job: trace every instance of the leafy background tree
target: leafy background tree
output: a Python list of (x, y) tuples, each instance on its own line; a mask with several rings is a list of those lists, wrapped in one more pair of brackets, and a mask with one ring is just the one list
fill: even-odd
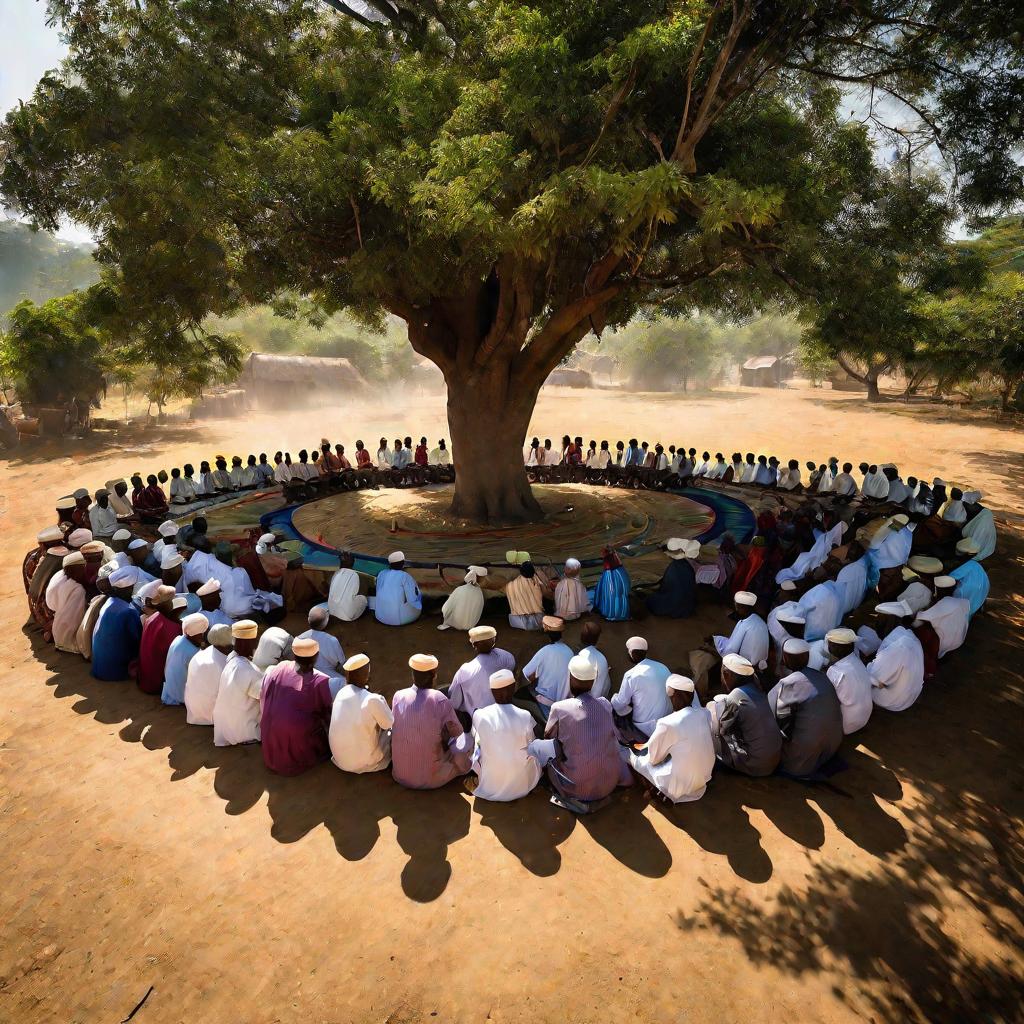
[(70, 58), (5, 120), (0, 194), (43, 227), (68, 217), (94, 230), (100, 262), (116, 270), (127, 306), (188, 327), (288, 293), (377, 326), (389, 312), (407, 322), (410, 345), (444, 373), (458, 478), (452, 512), (486, 522), (537, 518), (541, 513), (521, 470), (521, 444), (541, 383), (586, 334), (626, 324), (643, 308), (679, 315), (700, 309), (742, 318), (799, 288), (818, 293), (829, 247), (876, 186), (869, 129), (841, 118), (839, 85), (862, 84), (897, 98), (914, 117), (891, 127), (932, 137), (955, 170), (954, 201), (969, 214), (1007, 207), (1021, 195), (1019, 111), (1024, 94), (1019, 50), (1011, 41), (1023, 18), (1015, 4), (964, 5), (942, 0), (870, 0), (856, 4), (675, 2), (458, 0), (384, 0), (366, 7), (314, 0), (149, 0), (50, 0), (49, 9), (69, 41)]

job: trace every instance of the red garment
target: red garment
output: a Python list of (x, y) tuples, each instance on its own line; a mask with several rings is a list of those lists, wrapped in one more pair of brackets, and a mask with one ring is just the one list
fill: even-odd
[(339, 462), (340, 468), (343, 470), (351, 470), (352, 468), (351, 463), (345, 455), (341, 455), (337, 457)]
[(940, 642), (938, 636), (930, 622), (923, 621), (918, 625), (913, 626), (912, 631), (921, 644), (924, 656), (924, 678), (926, 682), (930, 681), (938, 670)]
[(371, 464), (371, 457), (369, 451), (364, 448), (362, 449), (357, 449), (356, 455), (357, 465), (361, 468), (369, 467)]
[(23, 581), (27, 595), (28, 594), (33, 574), (46, 548), (41, 544), (27, 552), (23, 562)]
[(745, 590), (761, 568), (765, 559), (767, 548), (763, 546), (752, 546), (743, 560), (737, 566), (731, 583), (730, 590), (733, 594)]
[(621, 561), (614, 550), (609, 547), (605, 547), (603, 554), (603, 568), (606, 570), (612, 570), (621, 567)]
[(250, 550), (236, 557), (236, 565), (244, 569), (255, 589), (267, 591), (275, 589), (271, 584), (261, 560), (254, 550)]
[(263, 759), (270, 770), (283, 775), (298, 775), (330, 757), (327, 729), (331, 715), (332, 701), (328, 677), (319, 671), (300, 672), (295, 661), (285, 661), (266, 672), (260, 699), (260, 734)]
[(76, 506), (72, 513), (72, 521), (77, 527), (89, 529), (91, 524), (88, 514), (88, 507)]
[(420, 445), (415, 448), (414, 458), (415, 464), (421, 466), (426, 467), (429, 462), (429, 456), (427, 447), (424, 445)]
[(142, 692), (157, 695), (161, 694), (163, 686), (166, 657), (171, 644), (182, 632), (180, 623), (168, 618), (159, 611), (148, 617), (143, 625), (139, 653), (137, 683)]
[(166, 510), (168, 506), (166, 497), (159, 485), (149, 485), (140, 492), (133, 492), (133, 505), (137, 508), (144, 511), (153, 511)]
[(338, 456), (329, 450), (323, 456), (320, 461), (321, 465), (320, 469), (321, 473), (335, 473), (340, 471), (342, 466)]
[(580, 449), (575, 443), (570, 443), (565, 452), (565, 463), (568, 465), (580, 465), (582, 461), (582, 457)]

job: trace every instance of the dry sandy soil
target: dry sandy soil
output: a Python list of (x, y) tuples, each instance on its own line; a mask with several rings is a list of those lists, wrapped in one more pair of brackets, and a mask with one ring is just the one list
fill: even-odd
[[(121, 1021), (153, 987), (135, 1021), (357, 1022), (500, 1021), (1006, 1021), (1021, 1019), (1021, 742), (1024, 737), (1020, 507), (1024, 499), (1024, 435), (995, 423), (897, 406), (869, 410), (858, 397), (803, 390), (692, 398), (548, 391), (538, 407), (536, 430), (709, 447), (899, 463), (906, 472), (969, 480), (985, 491), (1000, 520), (1001, 549), (987, 564), (994, 584), (989, 608), (912, 710), (897, 716), (880, 712), (844, 751), (850, 766), (827, 786), (717, 776), (703, 801), (665, 813), (630, 794), (588, 820), (557, 811), (540, 792), (510, 806), (477, 803), (456, 785), (431, 794), (405, 792), (388, 777), (348, 777), (328, 764), (296, 779), (266, 773), (258, 748), (216, 750), (209, 734), (127, 684), (98, 684), (82, 662), (57, 653), (28, 628), (19, 566), (36, 530), (50, 521), (55, 496), (133, 470), (195, 462), (216, 452), (310, 445), (324, 433), (348, 443), (408, 432), (443, 436), (443, 401), (430, 395), (293, 416), (268, 415), (149, 432), (136, 441), (80, 442), (27, 450), (0, 466), (0, 520), (5, 545), (0, 662), (0, 829), (5, 880), (0, 895), (0, 1021)], [(376, 681), (387, 695), (405, 683), (404, 659), (415, 649), (433, 649), (450, 673), (464, 656), (464, 641), (424, 621), (399, 633), (362, 621), (343, 632), (345, 648), (373, 653)], [(723, 618), (711, 608), (684, 626), (644, 623), (657, 653), (670, 663)], [(614, 671), (624, 668), (623, 641), (637, 626), (618, 624), (604, 630)], [(503, 629), (502, 643), (526, 656), (536, 641)]]

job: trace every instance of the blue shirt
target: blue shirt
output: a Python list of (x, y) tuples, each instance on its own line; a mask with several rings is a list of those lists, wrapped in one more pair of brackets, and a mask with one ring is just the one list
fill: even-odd
[(972, 559), (948, 574), (958, 582), (953, 596), (968, 600), (970, 604), (970, 615), (972, 616), (985, 604), (990, 588), (990, 581), (985, 571), (977, 561)]
[(98, 679), (108, 681), (128, 680), (130, 663), (138, 658), (142, 627), (140, 615), (133, 605), (113, 595), (102, 607), (94, 628), (92, 644), (92, 676)]
[(629, 466), (633, 465), (642, 466), (644, 459), (643, 452), (639, 447), (629, 446), (626, 450), (625, 466)]
[(165, 664), (164, 681), (161, 696), (162, 703), (168, 705), (183, 705), (189, 661), (201, 650), (187, 636), (181, 635), (173, 640), (168, 650)]
[(389, 625), (402, 625), (412, 622), (419, 617), (422, 606), (422, 599), (417, 586), (411, 575), (403, 570), (385, 569), (378, 574), (376, 581), (375, 616), (379, 622)]

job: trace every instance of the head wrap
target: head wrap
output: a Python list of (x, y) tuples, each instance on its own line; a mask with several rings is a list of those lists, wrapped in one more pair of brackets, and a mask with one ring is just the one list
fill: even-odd
[(630, 653), (638, 651), (648, 651), (648, 642), (644, 637), (638, 636), (632, 636), (626, 640), (626, 648)]
[(180, 595), (174, 597), (171, 601), (171, 607), (176, 610), (180, 610), (187, 607), (187, 597)]
[(89, 492), (86, 488), (82, 487), (77, 489), (73, 492), (73, 498), (77, 501), (85, 499), (89, 497)]
[(478, 642), (496, 638), (497, 632), (495, 628), (490, 626), (477, 626), (472, 628), (468, 632), (468, 637), (471, 642)]
[(693, 680), (688, 677), (678, 674), (671, 674), (666, 681), (666, 691), (669, 692), (675, 691), (689, 693), (693, 693), (695, 689), (695, 684)]
[(256, 639), (258, 632), (258, 625), (254, 620), (243, 619), (235, 622), (231, 628), (233, 637), (237, 639)]
[(408, 663), (409, 667), (414, 670), (423, 672), (436, 670), (439, 664), (438, 660), (435, 656), (427, 654), (417, 653), (410, 657)]
[(179, 554), (173, 545), (166, 545), (161, 553), (161, 570), (171, 569), (179, 566), (184, 563), (184, 558)]
[(938, 588), (948, 588), (957, 587), (958, 582), (953, 576), (939, 575), (934, 580), (934, 585)]
[(915, 572), (931, 575), (941, 574), (943, 567), (942, 562), (938, 559), (933, 557), (921, 555), (913, 555), (908, 561), (909, 568)]
[(785, 641), (783, 648), (784, 653), (797, 655), (802, 654), (809, 654), (810, 648), (805, 640), (797, 638), (790, 638)]
[(168, 520), (160, 524), (158, 528), (159, 534), (165, 538), (175, 537), (179, 529), (177, 525), (174, 521)]
[(736, 654), (728, 654), (723, 658), (722, 667), (736, 675), (749, 676), (754, 675), (754, 669), (750, 662), (745, 658)]
[(360, 668), (370, 664), (370, 658), (364, 653), (360, 653), (351, 656), (346, 660), (342, 666), (342, 670), (347, 673), (352, 672)]
[(405, 554), (401, 551), (395, 551), (388, 555), (388, 563), (393, 565), (405, 561)]
[(558, 617), (545, 615), (542, 619), (542, 627), (545, 632), (563, 632), (565, 624), (564, 620)]
[(313, 638), (296, 638), (292, 643), (292, 652), (294, 656), (303, 658), (314, 657), (319, 653), (320, 647), (319, 643)]
[(688, 545), (686, 539), (674, 537), (668, 539), (666, 543), (666, 551), (669, 557), (673, 559), (679, 559), (687, 557), (687, 551)]
[(914, 613), (905, 601), (880, 602), (875, 608), (876, 614), (904, 618)]
[(207, 637), (210, 644), (217, 646), (230, 646), (232, 635), (232, 627), (225, 623), (215, 623), (209, 630)]
[(101, 554), (105, 551), (105, 546), (103, 542), (94, 540), (86, 543), (81, 546), (80, 550), (84, 555), (95, 554)]
[(852, 629), (841, 627), (837, 627), (827, 632), (825, 638), (829, 642), (840, 644), (855, 644), (857, 639), (857, 635)]
[(112, 536), (112, 540), (117, 541), (127, 541), (131, 539), (131, 533), (128, 529), (122, 528), (116, 531)]
[(979, 544), (973, 538), (967, 537), (959, 541), (956, 546), (956, 551), (961, 554), (975, 555), (979, 553), (980, 549)]
[(157, 604), (173, 600), (176, 593), (175, 587), (162, 584), (155, 588), (152, 594), (153, 603)]
[(211, 578), (198, 588), (196, 592), (198, 596), (206, 596), (221, 591), (221, 583), (215, 578)]
[(199, 635), (207, 631), (209, 627), (209, 621), (207, 617), (201, 613), (194, 613), (184, 617), (181, 622), (182, 630), (183, 634), (187, 636)]
[(574, 678), (583, 681), (589, 681), (593, 682), (596, 678), (597, 672), (597, 663), (582, 655), (576, 655), (569, 660), (568, 668), (569, 674)]
[(63, 540), (63, 534), (61, 530), (58, 526), (50, 526), (40, 531), (37, 535), (37, 540), (40, 544), (57, 542)]
[(85, 563), (85, 557), (78, 551), (73, 551), (64, 556), (62, 560), (62, 568), (68, 568), (74, 565), (83, 564)]
[(491, 690), (501, 689), (514, 684), (515, 678), (514, 673), (507, 669), (501, 669), (489, 675), (489, 686)]
[(737, 605), (748, 607), (754, 607), (757, 602), (757, 595), (748, 591), (738, 591), (734, 596), (734, 600)]
[(93, 539), (91, 531), (84, 528), (74, 529), (68, 536), (67, 541), (68, 545), (74, 548), (80, 548), (83, 544), (87, 543)]
[(569, 572), (581, 570), (581, 564), (579, 560), (573, 557), (570, 558), (565, 561), (565, 570)]

